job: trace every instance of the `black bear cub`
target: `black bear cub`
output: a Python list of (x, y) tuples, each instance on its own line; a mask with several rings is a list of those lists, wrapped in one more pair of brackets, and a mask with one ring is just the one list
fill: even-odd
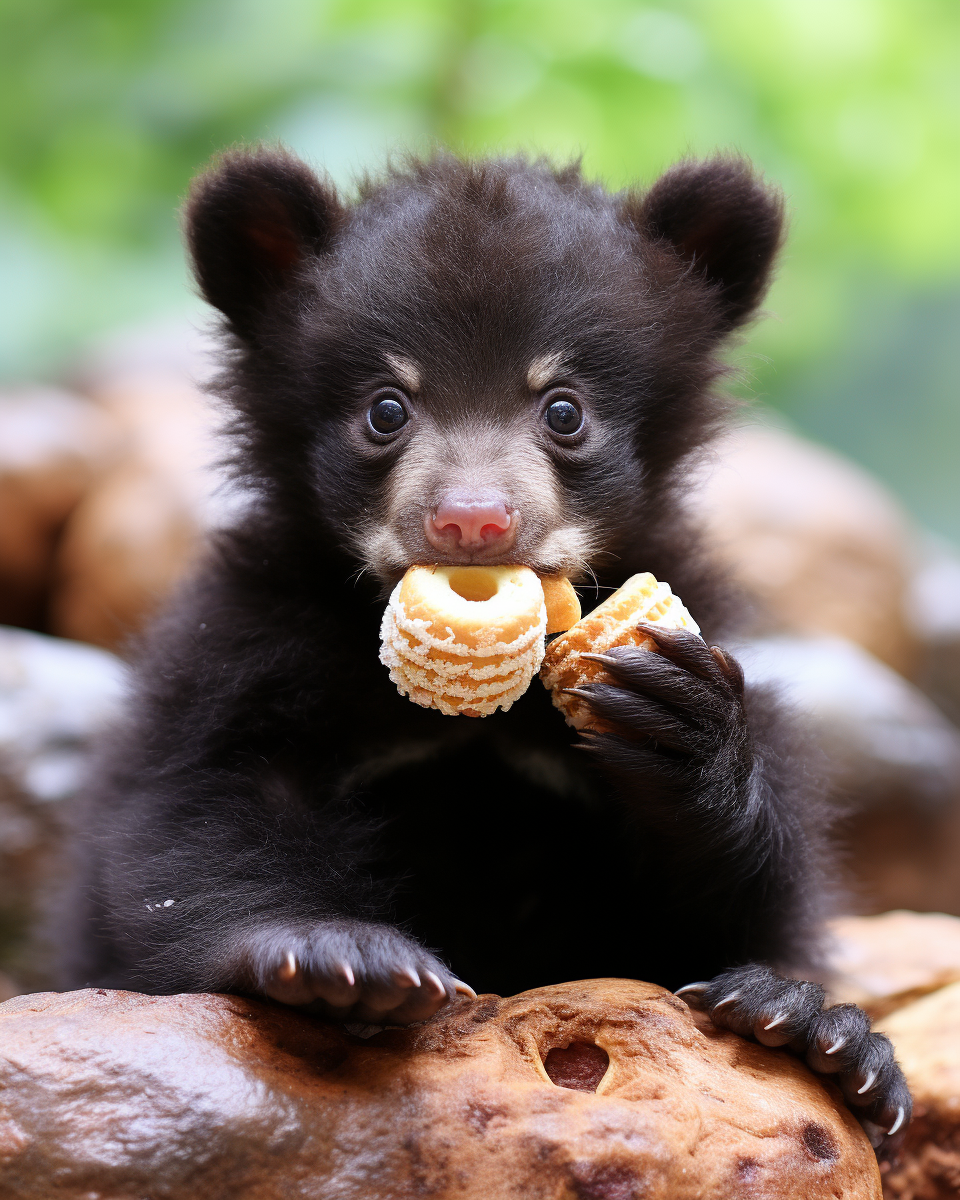
[[(70, 981), (153, 991), (244, 990), (346, 1019), (400, 1023), (421, 1020), (470, 987), (508, 994), (551, 982), (595, 976), (641, 977), (676, 989), (720, 1025), (803, 1054), (816, 1071), (831, 1072), (882, 1153), (897, 1145), (910, 1114), (910, 1098), (888, 1043), (852, 1005), (824, 1009), (821, 987), (775, 974), (813, 963), (825, 885), (821, 811), (787, 747), (773, 700), (746, 692), (737, 662), (710, 642), (730, 629), (731, 602), (682, 511), (691, 460), (724, 418), (715, 392), (721, 342), (756, 310), (781, 239), (781, 200), (737, 158), (681, 163), (646, 191), (612, 195), (568, 170), (518, 158), (470, 163), (442, 154), (366, 184), (352, 206), (286, 152), (230, 152), (196, 183), (186, 209), (186, 231), (201, 292), (224, 316), (226, 351), (219, 391), (231, 411), (235, 466), (253, 497), (238, 527), (222, 533), (203, 569), (146, 641), (127, 723), (115, 733), (91, 797)], [(644, 569), (669, 582), (704, 628), (705, 642), (686, 632), (654, 633), (660, 652), (614, 650), (588, 700), (617, 732), (585, 737), (570, 731), (538, 682), (509, 710), (481, 720), (448, 717), (401, 698), (378, 659), (380, 620), (388, 590), (416, 563), (516, 563), (581, 581), (586, 603)]]

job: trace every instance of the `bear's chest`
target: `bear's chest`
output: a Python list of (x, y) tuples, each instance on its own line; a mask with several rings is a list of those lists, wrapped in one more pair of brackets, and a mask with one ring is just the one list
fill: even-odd
[(592, 785), (589, 773), (548, 750), (523, 750), (491, 744), (414, 757), (412, 747), (406, 762), (380, 763), (380, 773), (359, 789), (365, 809), (381, 823), (374, 874), (394, 883), (394, 916), (478, 988), (506, 993), (561, 977), (579, 960), (585, 972), (592, 966), (598, 935), (635, 889), (640, 857), (620, 806)]

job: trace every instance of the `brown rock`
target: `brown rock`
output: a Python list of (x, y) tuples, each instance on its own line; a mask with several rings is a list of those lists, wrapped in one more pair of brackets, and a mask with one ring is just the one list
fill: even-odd
[(924, 690), (956, 725), (960, 727), (960, 552), (935, 536), (929, 536), (920, 547), (920, 563), (912, 580), (909, 602), (911, 620), (922, 645), (923, 660), (919, 674), (919, 681)]
[(838, 822), (834, 830), (843, 847), (851, 888), (860, 898), (860, 907), (867, 911), (880, 913), (894, 908), (960, 914), (960, 871), (956, 868), (960, 857), (960, 801), (924, 809), (911, 797), (854, 813)]
[(22, 629), (0, 626), (0, 974), (0, 999), (49, 986), (50, 974), (44, 967), (43, 914), (65, 871), (59, 850), (67, 829), (62, 803), (78, 791), (88, 777), (93, 740), (114, 717), (127, 688), (126, 670), (120, 661), (100, 649)]
[(103, 366), (86, 383), (87, 391), (101, 410), (123, 431), (124, 449), (122, 464), (101, 478), (72, 515), (64, 531), (59, 550), (49, 629), (59, 635), (119, 650), (130, 634), (138, 632), (190, 569), (201, 546), (204, 531), (220, 523), (232, 503), (223, 472), (216, 464), (224, 451), (214, 435), (220, 418), (190, 379), (192, 363), (182, 361), (182, 355), (153, 354)]
[(55, 586), (50, 604), (49, 627), (55, 634), (121, 652), (132, 634), (138, 633), (189, 569), (201, 543), (197, 519), (169, 476), (141, 460), (131, 459), (104, 477), (76, 507), (64, 531), (58, 554)]
[(407, 1197), (470, 1200), (723, 1200), (746, 1195), (774, 1200), (879, 1200), (880, 1182), (872, 1150), (835, 1090), (825, 1087), (795, 1058), (698, 1025), (682, 1002), (655, 985), (619, 980), (597, 980), (538, 989), (510, 999), (460, 1000), (420, 1027), (383, 1030), (366, 1040), (300, 1013), (244, 998), (210, 995), (155, 997), (99, 990), (20, 997), (0, 1006), (0, 1089), (0, 1194), (13, 1200), (162, 1198), (166, 1200), (269, 1200), (295, 1196), (319, 1200), (401, 1200)]
[(0, 394), (0, 624), (38, 625), (43, 621), (46, 592), (50, 584), (56, 538), (67, 516), (116, 450), (117, 432), (108, 416), (88, 401), (66, 392), (33, 386)]
[[(0, 773), (0, 1000), (6, 1000), (22, 991), (49, 985), (50, 975), (43, 971), (43, 956), (33, 934), (41, 913), (42, 897), (49, 894), (57, 878), (58, 854), (62, 833), (56, 806), (33, 804)], [(0, 1055), (4, 1047), (0, 1037)]]
[(892, 1200), (955, 1200), (960, 1193), (960, 981), (936, 991), (888, 1016), (876, 1026), (891, 1038), (915, 1099), (914, 1119), (907, 1133), (901, 1161), (884, 1180), (884, 1194)]
[(875, 916), (844, 916), (831, 922), (830, 966), (834, 974), (831, 990), (833, 1000), (855, 1003), (867, 1009), (874, 1018), (880, 1018), (949, 983), (960, 980), (960, 918), (940, 913), (922, 913), (899, 910)]
[(906, 599), (913, 553), (909, 526), (897, 502), (875, 479), (841, 456), (781, 429), (747, 424), (718, 442), (702, 488), (693, 496), (697, 512), (707, 523), (713, 548), (748, 592), (757, 597), (767, 614), (770, 629), (805, 634), (836, 634), (860, 645), (899, 671), (912, 670), (918, 654), (915, 639), (906, 617)]
[[(960, 792), (960, 731), (914, 686), (862, 648), (844, 638), (782, 635), (749, 639), (734, 646), (749, 687), (774, 687), (787, 705), (804, 718), (810, 734), (828, 760), (831, 785), (845, 800), (844, 809), (877, 811), (907, 804), (929, 825), (937, 823), (956, 807)], [(902, 903), (884, 907), (941, 908), (939, 904)]]
[[(704, 469), (704, 485), (690, 496), (695, 515), (705, 523), (710, 547), (753, 604), (747, 625), (752, 641), (741, 653), (749, 682), (768, 677), (808, 721), (830, 777), (831, 791), (849, 815), (837, 830), (854, 888), (870, 912), (902, 907), (960, 913), (960, 875), (954, 867), (960, 848), (960, 738), (944, 716), (959, 711), (950, 699), (956, 683), (954, 644), (960, 647), (960, 564), (943, 554), (920, 573), (922, 540), (895, 498), (877, 481), (845, 458), (782, 429), (749, 423), (720, 439)], [(928, 687), (943, 712), (896, 674), (883, 675), (882, 664)]]

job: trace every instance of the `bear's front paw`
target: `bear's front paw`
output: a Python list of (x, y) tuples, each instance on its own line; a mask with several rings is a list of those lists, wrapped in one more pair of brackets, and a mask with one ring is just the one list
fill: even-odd
[(779, 976), (767, 966), (753, 965), (728, 970), (709, 982), (690, 984), (676, 992), (688, 1005), (706, 1013), (717, 1027), (725, 1028), (769, 1046), (787, 1046), (803, 1057), (814, 1071), (834, 1076), (847, 1102), (867, 1134), (880, 1159), (894, 1156), (903, 1140), (912, 1112), (912, 1099), (888, 1038), (871, 1030), (866, 1013), (852, 1004), (840, 1004), (823, 1009), (824, 991), (820, 985)]
[(739, 783), (752, 767), (752, 757), (744, 704), (744, 679), (739, 663), (721, 648), (707, 646), (700, 637), (686, 630), (664, 630), (653, 625), (639, 624), (639, 631), (656, 642), (658, 652), (632, 647), (615, 647), (605, 654), (584, 655), (601, 664), (610, 680), (586, 684), (570, 691), (588, 703), (598, 719), (599, 732), (585, 730), (586, 744), (612, 767), (659, 776), (667, 786), (687, 788), (693, 779), (706, 783), (717, 777)]
[(407, 1024), (428, 1018), (458, 993), (474, 996), (472, 989), (454, 977), (436, 957), (393, 926), (343, 920), (318, 923), (304, 927), (278, 925), (247, 933), (242, 937), (240, 977), (257, 991), (285, 1004), (311, 1007), (336, 1019), (381, 1024)]

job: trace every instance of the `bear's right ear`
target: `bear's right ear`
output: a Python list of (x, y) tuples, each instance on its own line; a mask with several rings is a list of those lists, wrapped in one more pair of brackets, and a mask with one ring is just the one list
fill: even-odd
[(784, 206), (781, 192), (763, 182), (744, 158), (719, 156), (706, 161), (682, 161), (663, 175), (644, 196), (627, 195), (620, 212), (637, 231), (668, 246), (714, 291), (717, 332), (727, 332), (750, 318), (769, 284), (772, 266), (783, 236)]
[(333, 186), (322, 183), (302, 161), (280, 150), (231, 151), (219, 158), (210, 170), (195, 180), (184, 210), (185, 232), (198, 283), (205, 298), (227, 317), (233, 329), (242, 336), (249, 335), (268, 298), (291, 283), (298, 267), (308, 256), (321, 254), (345, 215)]

